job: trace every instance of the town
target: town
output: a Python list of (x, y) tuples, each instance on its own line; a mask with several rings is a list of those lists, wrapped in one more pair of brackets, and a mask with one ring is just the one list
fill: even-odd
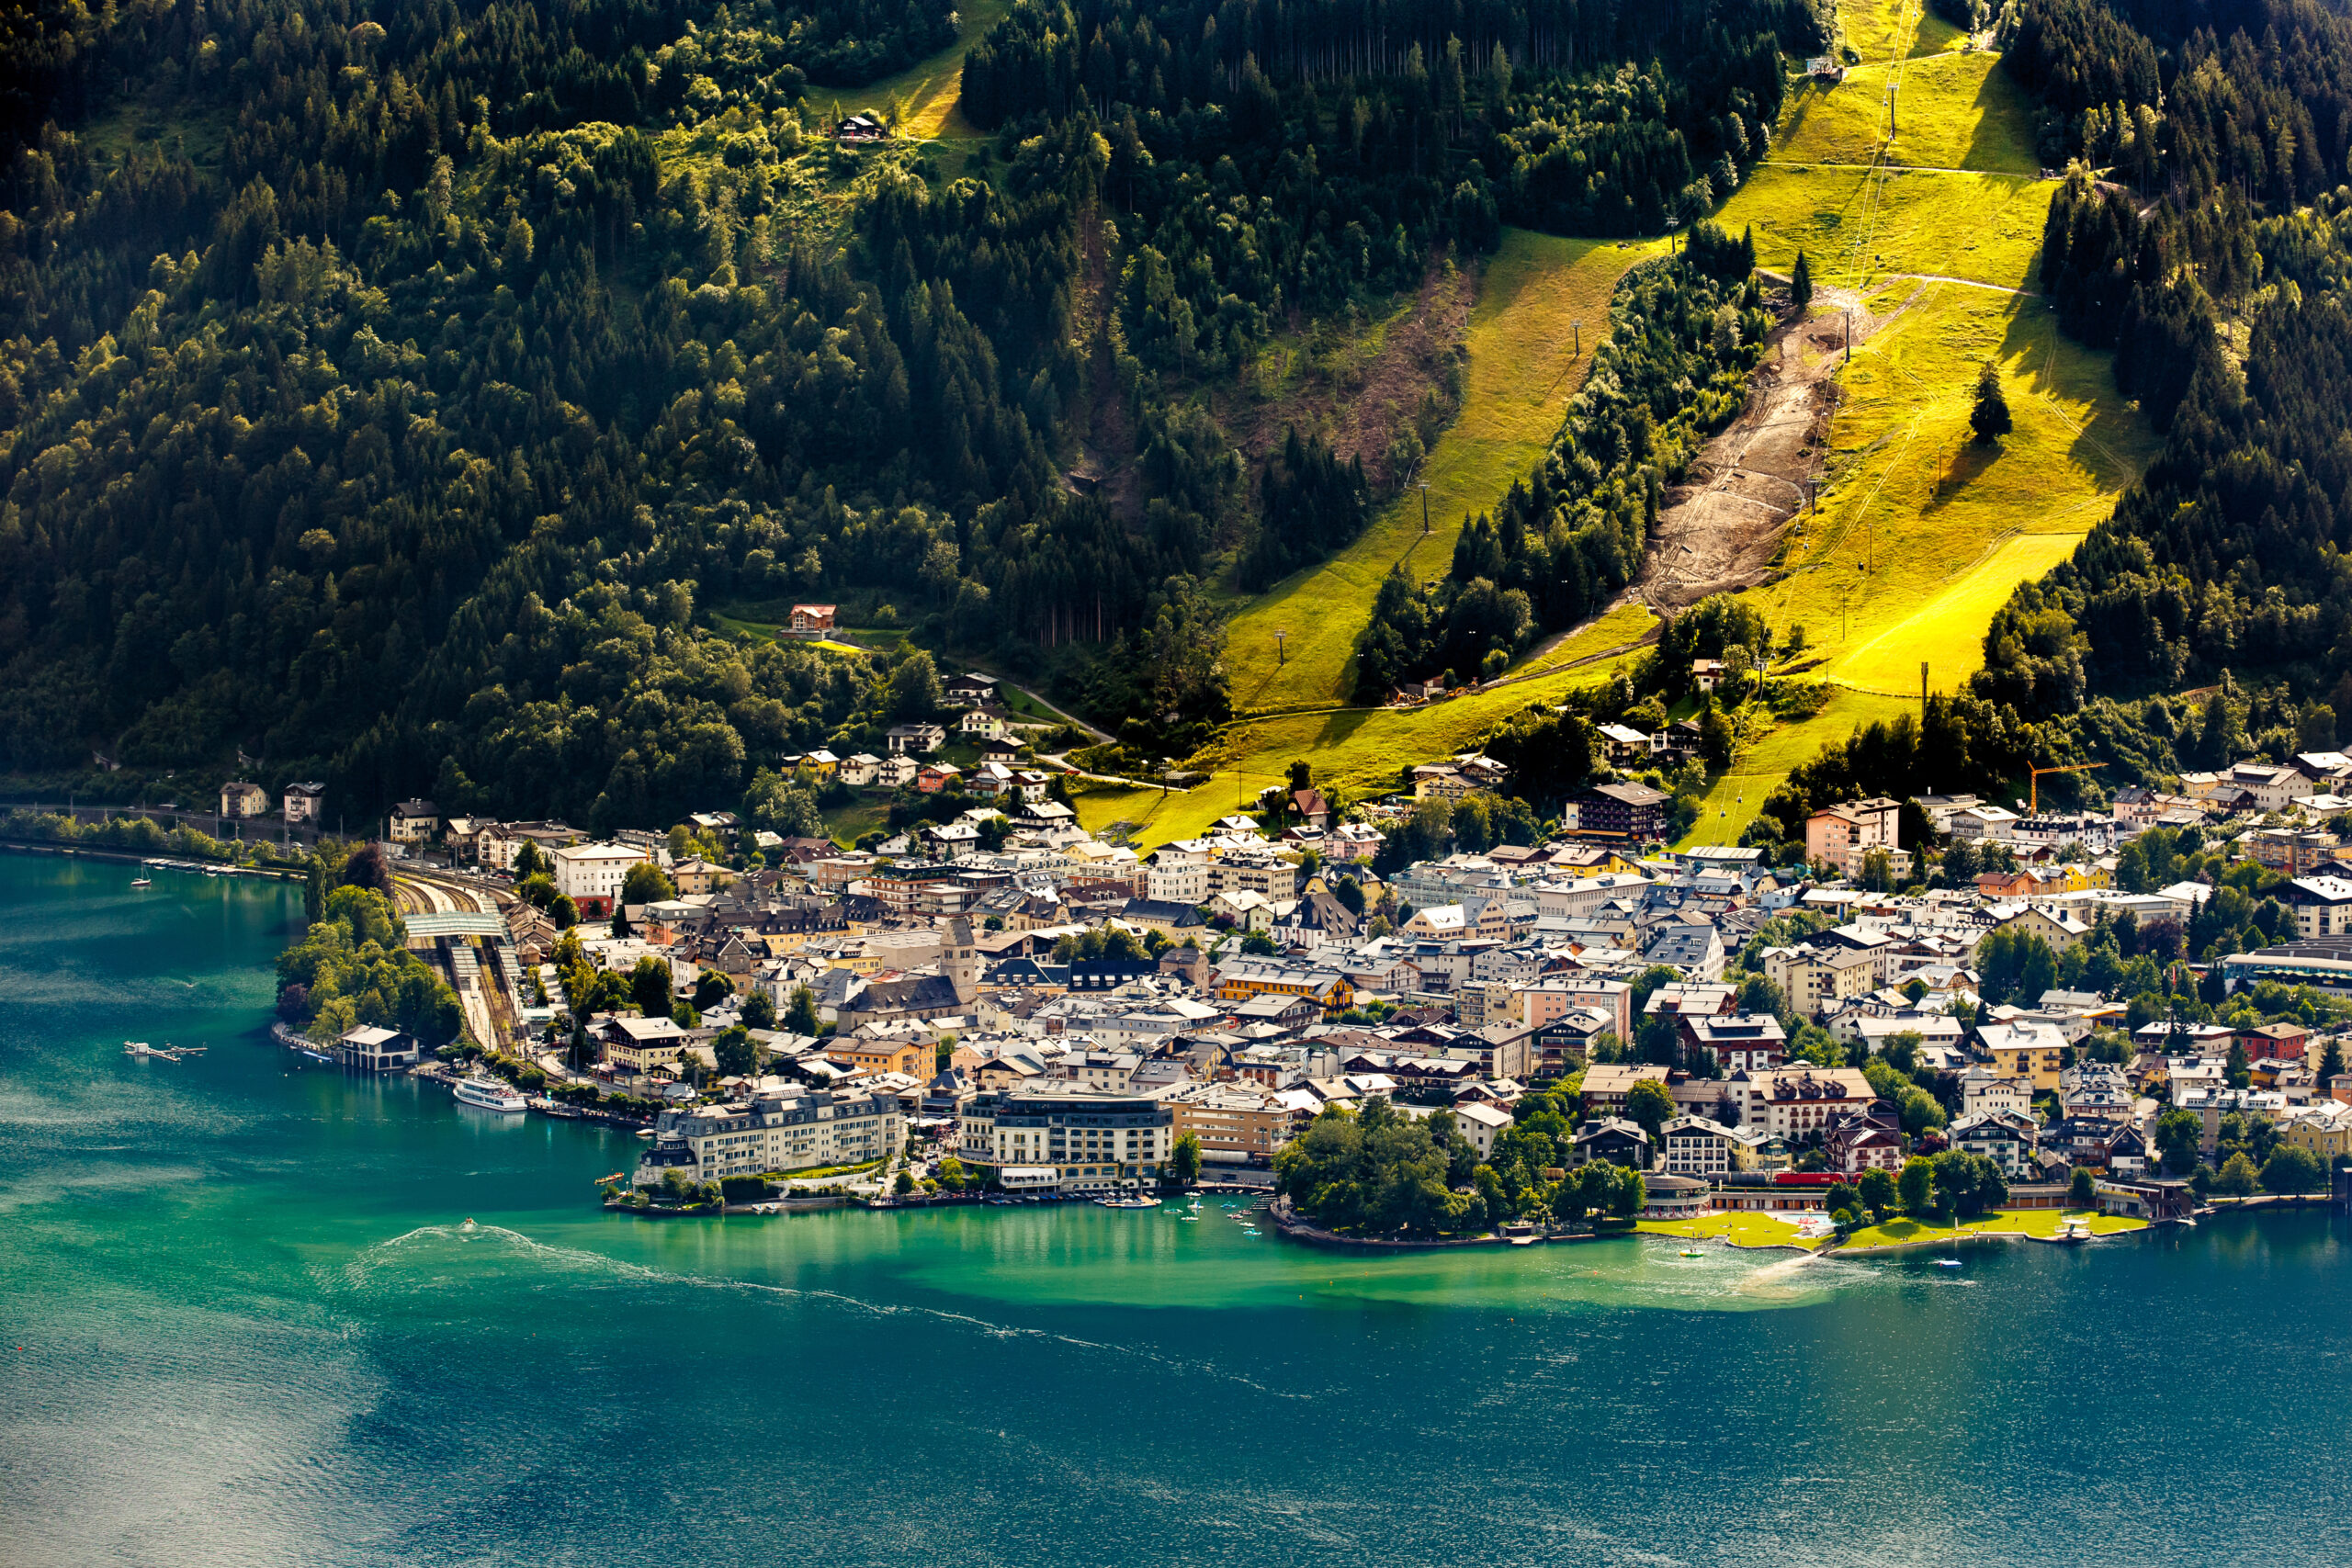
[[(360, 1025), (304, 1045), (360, 1068), (508, 1077), (537, 1110), (639, 1126), (645, 1144), (610, 1201), (659, 1213), (828, 1196), (883, 1203), (1128, 1197), (1202, 1179), (1282, 1195), (1283, 1214), (1318, 1235), (1467, 1236), (1597, 1222), (1775, 1215), (1814, 1238), (1908, 1214), (2066, 1209), (2162, 1223), (2219, 1199), (2320, 1192), (2352, 1155), (2352, 1089), (2338, 1038), (2352, 1012), (2352, 758), (2331, 751), (2184, 776), (2176, 794), (2125, 787), (2106, 812), (2035, 815), (1968, 795), (1858, 799), (1813, 813), (1798, 864), (1757, 847), (1663, 848), (1665, 794), (1624, 776), (1585, 790), (1544, 839), (1397, 863), (1394, 846), (1452, 811), (1504, 811), (1510, 771), (1478, 753), (1404, 769), (1393, 795), (1336, 808), (1306, 773), (1198, 837), (1148, 851), (1086, 832), (1011, 738), (972, 780), (925, 761), (947, 731), (925, 725), (891, 734), (891, 757), (785, 757), (793, 776), (961, 798), (966, 808), (849, 850), (831, 839), (749, 830), (729, 811), (598, 840), (558, 823), (446, 818), (429, 800), (401, 805), (388, 829), (409, 950), (427, 955), (459, 995), (466, 1027), (437, 1051), (414, 1032)], [(970, 712), (991, 723), (986, 677), (969, 676)]]

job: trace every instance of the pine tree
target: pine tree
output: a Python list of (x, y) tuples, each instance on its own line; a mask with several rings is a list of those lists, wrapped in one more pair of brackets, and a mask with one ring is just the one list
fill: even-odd
[(1792, 304), (1801, 317), (1808, 310), (1813, 296), (1813, 287), (1808, 259), (1801, 249), (1797, 255), (1792, 271), (1791, 290)]
[(2012, 429), (2012, 419), (1993, 363), (1988, 359), (1980, 367), (1971, 421), (1977, 441), (1984, 443), (1995, 443)]

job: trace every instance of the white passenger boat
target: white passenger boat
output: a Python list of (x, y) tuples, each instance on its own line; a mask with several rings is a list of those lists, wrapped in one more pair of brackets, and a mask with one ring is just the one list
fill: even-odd
[(526, 1099), (511, 1086), (500, 1080), (483, 1077), (470, 1076), (459, 1078), (453, 1084), (453, 1096), (460, 1103), (500, 1113), (521, 1113), (526, 1110)]

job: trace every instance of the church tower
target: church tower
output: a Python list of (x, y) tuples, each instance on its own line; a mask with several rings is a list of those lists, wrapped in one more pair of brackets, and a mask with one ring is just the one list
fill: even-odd
[(959, 917), (949, 921), (940, 970), (951, 984), (958, 1006), (968, 1005), (978, 998), (980, 975), (980, 963), (968, 920)]

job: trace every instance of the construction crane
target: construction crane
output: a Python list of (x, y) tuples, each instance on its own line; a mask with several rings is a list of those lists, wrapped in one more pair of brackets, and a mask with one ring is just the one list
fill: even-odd
[(2040, 768), (2030, 767), (2030, 816), (2038, 817), (2038, 782), (2040, 777), (2045, 774), (2067, 773), (2097, 770), (2105, 764), (2091, 763)]

